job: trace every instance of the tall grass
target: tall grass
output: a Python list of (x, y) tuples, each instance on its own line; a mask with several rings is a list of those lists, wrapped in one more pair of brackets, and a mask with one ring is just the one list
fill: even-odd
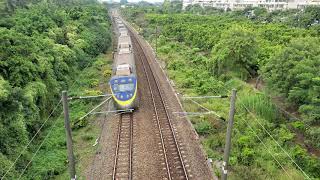
[(275, 105), (271, 102), (270, 98), (269, 98), (263, 94), (252, 94), (254, 95), (241, 96), (243, 97), (239, 98), (237, 105), (237, 107), (240, 107), (240, 110), (243, 111), (249, 111), (262, 118), (274, 123), (279, 122), (280, 118), (281, 120), (280, 114)]

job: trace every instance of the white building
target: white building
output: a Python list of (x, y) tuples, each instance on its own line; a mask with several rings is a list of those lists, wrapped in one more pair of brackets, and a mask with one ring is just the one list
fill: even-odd
[(183, 0), (183, 8), (187, 7), (189, 5), (199, 4), (203, 7), (213, 7), (217, 8), (226, 9), (225, 10), (229, 8), (233, 10), (243, 9), (247, 7), (263, 7), (270, 11), (281, 9), (291, 9), (304, 8), (305, 6), (314, 5), (319, 5), (320, 7), (320, 0)]

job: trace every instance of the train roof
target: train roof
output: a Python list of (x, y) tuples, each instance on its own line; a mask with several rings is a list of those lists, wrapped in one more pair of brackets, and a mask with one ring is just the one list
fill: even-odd
[(119, 53), (117, 54), (131, 53), (132, 53), (131, 44), (127, 43), (122, 43), (124, 44), (119, 44)]
[(118, 25), (119, 30), (121, 28), (125, 28), (125, 25), (121, 23), (119, 24)]
[(128, 64), (121, 64), (117, 66), (116, 69), (116, 75), (121, 76), (128, 76), (132, 74), (132, 67)]
[(126, 27), (123, 27), (119, 28), (119, 30), (120, 34), (122, 32), (128, 32), (127, 28)]
[(122, 48), (119, 52), (119, 54), (131, 53), (131, 49), (129, 48)]
[(130, 36), (119, 36), (118, 40), (118, 44), (121, 44), (126, 43), (131, 44), (131, 40)]
[(119, 65), (124, 64), (128, 64), (132, 66), (134, 66), (135, 62), (134, 64), (134, 56), (132, 52), (130, 53), (117, 54), (115, 60), (115, 67), (117, 67)]
[(120, 31), (120, 37), (123, 36), (129, 36), (128, 31)]

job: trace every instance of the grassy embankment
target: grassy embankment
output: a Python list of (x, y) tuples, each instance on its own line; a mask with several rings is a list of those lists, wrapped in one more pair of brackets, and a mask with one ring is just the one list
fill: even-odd
[[(211, 60), (213, 55), (208, 50), (204, 50), (206, 46), (210, 47), (215, 46), (220, 43), (218, 39), (220, 38), (225, 30), (230, 28), (231, 24), (237, 24), (242, 27), (251, 26), (250, 22), (241, 20), (240, 22), (227, 16), (201, 16), (175, 15), (145, 14), (145, 16), (141, 15), (137, 18), (131, 16), (129, 19), (140, 29), (140, 33), (146, 37), (153, 46), (155, 45), (155, 27), (158, 23), (161, 32), (158, 41), (158, 55), (159, 59), (165, 62), (169, 78), (175, 82), (175, 87), (181, 94), (189, 96), (210, 95), (229, 95), (232, 88), (238, 89), (238, 97), (236, 105), (237, 111), (235, 119), (232, 143), (232, 151), (230, 159), (231, 171), (230, 179), (303, 179), (304, 175), (291, 160), (290, 157), (311, 177), (317, 178), (319, 175), (320, 164), (318, 158), (308, 153), (306, 149), (295, 142), (295, 134), (289, 130), (289, 126), (295, 126), (302, 122), (290, 122), (283, 118), (276, 106), (272, 103), (267, 92), (257, 90), (243, 80), (248, 77), (248, 73), (244, 73), (243, 69), (233, 69), (217, 76), (213, 75), (211, 66), (213, 66)], [(199, 117), (189, 117), (197, 131), (201, 136), (201, 140), (209, 157), (216, 161), (222, 161), (226, 127), (226, 122), (213, 115), (203, 115)], [(228, 117), (229, 103), (229, 99), (206, 99), (204, 100), (197, 100), (202, 106), (226, 118)], [(185, 100), (183, 103), (185, 110), (189, 112), (207, 111), (189, 100)], [(204, 29), (209, 28), (207, 22), (215, 22), (220, 29), (211, 28), (209, 31), (214, 34), (216, 38), (210, 38), (201, 33), (209, 32)], [(220, 170), (215, 169), (216, 174), (220, 175)], [(184, 32), (188, 37), (180, 36)], [(256, 26), (262, 27), (265, 25), (258, 25)], [(191, 27), (187, 30), (183, 28)], [(287, 156), (286, 151), (291, 156)], [(188, 25), (183, 27), (184, 23)], [(166, 24), (170, 21), (170, 25)]]

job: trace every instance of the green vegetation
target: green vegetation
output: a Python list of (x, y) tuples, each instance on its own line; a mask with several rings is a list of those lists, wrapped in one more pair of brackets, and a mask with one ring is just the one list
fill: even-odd
[[(175, 83), (176, 87), (180, 93), (190, 96), (195, 95), (227, 95), (232, 88), (238, 89), (237, 110), (234, 128), (232, 151), (230, 162), (232, 169), (230, 179), (304, 179), (304, 175), (291, 160), (284, 151), (288, 152), (295, 162), (312, 178), (320, 178), (320, 161), (318, 157), (308, 152), (305, 147), (306, 145), (318, 151), (320, 147), (319, 140), (319, 84), (320, 54), (319, 49), (320, 35), (316, 25), (308, 26), (297, 24), (293, 12), (286, 12), (290, 20), (283, 22), (277, 20), (283, 12), (277, 14), (269, 13), (262, 9), (256, 9), (232, 12), (224, 12), (214, 9), (205, 9), (195, 6), (191, 6), (181, 13), (176, 14), (163, 11), (171, 5), (167, 4), (159, 8), (143, 8), (139, 7), (127, 8), (122, 12), (139, 32), (154, 46), (157, 38), (157, 55), (164, 63), (169, 76)], [(218, 161), (222, 161), (226, 126), (226, 122), (212, 116), (203, 115), (199, 117), (190, 117), (197, 131), (201, 135), (203, 144), (210, 158)], [(219, 99), (207, 99), (197, 101), (204, 107), (215, 112), (223, 117), (228, 117), (229, 102)], [(302, 120), (292, 122), (284, 118), (270, 96), (284, 100), (280, 105), (289, 110), (299, 112)], [(299, 17), (308, 17), (313, 23), (318, 17), (318, 9), (313, 7), (299, 13)], [(192, 112), (205, 110), (189, 100), (183, 102), (186, 111)], [(262, 80), (262, 84), (264, 88), (260, 91), (256, 89), (249, 82), (258, 78)], [(263, 16), (267, 16), (270, 21), (266, 22)], [(299, 141), (298, 136), (303, 136), (303, 141)], [(256, 14), (247, 14), (253, 10)], [(159, 32), (155, 33), (157, 26)]]
[[(26, 179), (47, 179), (51, 178), (64, 179), (68, 179), (69, 176), (66, 152), (66, 145), (64, 123), (63, 117), (60, 115), (58, 119), (53, 119), (54, 125), (47, 130), (48, 131), (53, 130), (45, 141), (45, 142), (38, 154), (33, 160), (33, 165), (29, 168), (24, 177)], [(110, 74), (104, 73), (111, 69), (112, 58), (109, 52), (109, 56), (101, 55), (94, 59), (94, 63), (80, 72), (73, 85), (69, 91), (71, 96), (90, 95), (96, 95), (106, 93), (101, 90), (107, 90), (107, 81), (110, 77)], [(100, 129), (97, 125), (91, 122), (92, 118), (89, 117), (79, 122), (77, 126), (73, 126), (73, 136), (75, 155), (77, 163), (77, 177), (85, 179), (83, 176), (87, 166), (91, 163), (90, 158), (95, 155), (96, 148), (92, 146), (99, 135)], [(78, 100), (70, 101), (70, 119), (75, 122), (84, 115), (101, 101), (101, 99), (93, 100)], [(47, 134), (48, 132), (43, 133)]]
[[(0, 6), (5, 10), (5, 15), (0, 17), (0, 139), (0, 177), (3, 176), (22, 151), (21, 156), (6, 176), (7, 179), (16, 179), (25, 168), (40, 144), (49, 132), (50, 134), (28, 168), (24, 176), (25, 179), (46, 179), (51, 178), (64, 172), (66, 165), (65, 135), (63, 125), (63, 121), (59, 115), (61, 111), (60, 106), (27, 150), (23, 152), (24, 148), (45, 121), (51, 111), (60, 99), (60, 91), (68, 88), (70, 95), (99, 94), (99, 86), (110, 74), (106, 71), (111, 67), (106, 63), (106, 59), (98, 56), (111, 46), (111, 37), (110, 22), (106, 8), (94, 1), (47, 1), (43, 2), (31, 1), (17, 1), (8, 0), (5, 7)], [(72, 114), (70, 119), (74, 120), (84, 114), (95, 102), (80, 101), (71, 103)], [(85, 122), (81, 122), (79, 126), (85, 126)], [(87, 137), (82, 141), (87, 141), (92, 139)]]

